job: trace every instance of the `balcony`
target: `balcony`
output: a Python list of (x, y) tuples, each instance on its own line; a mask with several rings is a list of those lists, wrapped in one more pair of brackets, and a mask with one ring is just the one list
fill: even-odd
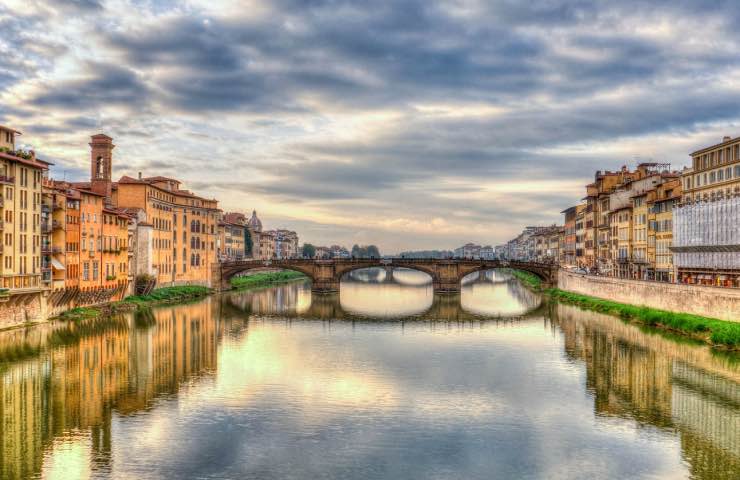
[(4, 175), (0, 175), (0, 183), (7, 184), (11, 184), (11, 185), (15, 183), (15, 177), (11, 176)]
[(61, 254), (63, 251), (61, 247), (59, 246), (52, 246), (51, 251), (52, 254)]
[(52, 246), (50, 245), (42, 245), (41, 248), (41, 253), (47, 255), (52, 253)]
[[(41, 233), (48, 234), (52, 232), (52, 228), (50, 224), (46, 223), (45, 223), (41, 225)], [(22, 232), (23, 231), (23, 227), (21, 227)]]

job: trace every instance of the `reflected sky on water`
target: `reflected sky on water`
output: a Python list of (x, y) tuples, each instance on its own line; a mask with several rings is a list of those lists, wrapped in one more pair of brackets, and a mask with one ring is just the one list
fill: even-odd
[(0, 332), (1, 478), (425, 478), (736, 478), (740, 467), (740, 364), (738, 357), (625, 324), (614, 318), (561, 305), (550, 305), (503, 272), (486, 272), (466, 278), (461, 296), (435, 296), (421, 274), (411, 271), (357, 271), (343, 280), (340, 295), (312, 297), (309, 283), (301, 282), (247, 292), (236, 292), (189, 305), (156, 308), (147, 313), (73, 325), (49, 324), (30, 329)]

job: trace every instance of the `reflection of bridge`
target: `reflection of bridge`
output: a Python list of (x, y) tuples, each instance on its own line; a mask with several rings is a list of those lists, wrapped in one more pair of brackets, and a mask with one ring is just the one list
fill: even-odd
[(299, 311), (294, 304), (287, 308), (265, 308), (265, 305), (260, 305), (256, 309), (249, 294), (240, 293), (221, 297), (221, 308), (230, 308), (238, 315), (251, 314), (266, 317), (330, 320), (366, 321), (400, 320), (405, 321), (477, 321), (492, 320), (496, 321), (507, 320), (519, 320), (527, 318), (539, 318), (547, 315), (548, 310), (545, 303), (540, 303), (533, 309), (518, 315), (492, 315), (478, 314), (465, 310), (462, 306), (459, 295), (434, 295), (431, 306), (417, 313), (386, 317), (382, 317), (353, 312), (342, 306), (338, 294), (316, 296), (312, 297), (310, 306), (305, 310)]
[(460, 293), (461, 281), (466, 275), (478, 271), (499, 268), (512, 268), (533, 273), (549, 284), (555, 285), (557, 281), (557, 266), (552, 264), (495, 260), (437, 259), (419, 259), (388, 258), (384, 259), (343, 259), (323, 260), (293, 259), (261, 261), (257, 260), (218, 263), (213, 265), (212, 279), (212, 287), (218, 290), (225, 290), (229, 288), (230, 280), (234, 275), (267, 267), (298, 271), (308, 276), (312, 281), (312, 291), (319, 293), (338, 292), (341, 276), (354, 270), (375, 267), (385, 268), (392, 267), (406, 268), (427, 273), (432, 279), (434, 291), (440, 293)]

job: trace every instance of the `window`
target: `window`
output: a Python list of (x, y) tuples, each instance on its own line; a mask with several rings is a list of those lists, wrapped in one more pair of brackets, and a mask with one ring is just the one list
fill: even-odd
[(88, 281), (90, 277), (90, 267), (89, 262), (84, 262), (83, 267), (83, 280)]

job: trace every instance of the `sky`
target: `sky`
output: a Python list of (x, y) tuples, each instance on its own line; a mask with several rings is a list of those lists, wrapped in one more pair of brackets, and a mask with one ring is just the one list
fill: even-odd
[(302, 241), (317, 244), (377, 244), (384, 254), (413, 249), (451, 249), (469, 241), (494, 245), (512, 238), (526, 225), (562, 223), (561, 211), (579, 201), (597, 169), (612, 170), (646, 161), (671, 163), (676, 170), (688, 165), (690, 152), (740, 134), (740, 14), (735, 0), (606, 1), (430, 0), (361, 1), (323, 0), (195, 0), (186, 2), (113, 0), (0, 0), (0, 123), (22, 131), (18, 146), (35, 149), (39, 157), (55, 163), (51, 176), (81, 181), (89, 177), (89, 136), (102, 131), (115, 139), (113, 175), (175, 176), (197, 194), (218, 198), (223, 211), (257, 211), (265, 227), (297, 230)]

